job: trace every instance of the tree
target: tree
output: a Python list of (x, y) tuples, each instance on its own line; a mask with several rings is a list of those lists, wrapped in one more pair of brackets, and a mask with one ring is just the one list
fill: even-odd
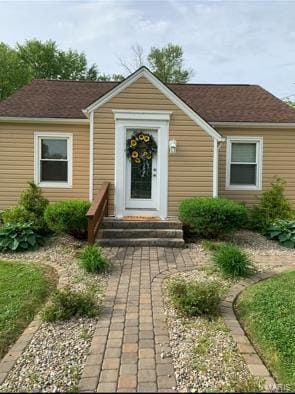
[(49, 40), (44, 42), (34, 39), (26, 41), (22, 44), (17, 43), (16, 48), (12, 48), (3, 43), (0, 43), (0, 100), (5, 98), (24, 85), (34, 79), (58, 79), (81, 80), (101, 80), (105, 81), (114, 80), (120, 80), (124, 78), (123, 76), (118, 74), (110, 75), (100, 73), (96, 64), (88, 65), (84, 52), (79, 53), (78, 51), (70, 49), (66, 51), (59, 49), (55, 41)]
[(23, 44), (17, 44), (18, 55), (20, 60), (29, 67), (32, 78), (43, 79), (59, 79), (82, 80), (88, 79), (93, 80), (99, 80), (100, 74), (96, 64), (93, 64), (88, 68), (86, 56), (83, 52), (80, 53), (75, 50), (70, 49), (65, 51), (59, 49), (55, 41), (50, 40), (43, 42), (33, 39), (35, 40), (28, 40)]
[(4, 99), (13, 93), (25, 84), (30, 80), (29, 70), (23, 63), (19, 61), (18, 56), (16, 50), (3, 43), (0, 43), (0, 100)]
[(192, 74), (192, 70), (186, 69), (183, 68), (183, 51), (181, 46), (169, 43), (166, 47), (160, 48), (152, 47), (149, 54), (147, 59), (151, 70), (159, 79), (166, 83), (186, 83), (190, 78)]
[(126, 61), (119, 58), (121, 66), (129, 73), (134, 71), (141, 66), (145, 65), (161, 80), (166, 83), (186, 83), (192, 75), (192, 70), (183, 68), (183, 51), (181, 46), (170, 43), (166, 46), (161, 48), (152, 47), (146, 59), (143, 53), (143, 48), (138, 45), (132, 46), (133, 57), (131, 65)]
[(119, 58), (120, 65), (124, 68), (127, 73), (130, 74), (134, 71), (147, 63), (145, 59), (143, 48), (138, 44), (134, 45), (132, 45), (131, 48), (133, 55), (132, 63), (128, 64), (126, 60)]
[(295, 108), (295, 101), (294, 101), (289, 98), (286, 98), (282, 100), (284, 101), (284, 102), (290, 106), (290, 107)]

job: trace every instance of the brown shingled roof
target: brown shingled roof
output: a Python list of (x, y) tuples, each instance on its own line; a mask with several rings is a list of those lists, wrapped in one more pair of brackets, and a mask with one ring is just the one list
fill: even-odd
[[(199, 84), (171, 84), (167, 86), (188, 105), (208, 122), (261, 122), (286, 123), (295, 122), (295, 110), (290, 107), (258, 85), (221, 85)], [(34, 80), (4, 101), (0, 102), (0, 116), (11, 117), (56, 118), (85, 118), (82, 110), (102, 96), (118, 84), (117, 82), (73, 81), (41, 80)]]

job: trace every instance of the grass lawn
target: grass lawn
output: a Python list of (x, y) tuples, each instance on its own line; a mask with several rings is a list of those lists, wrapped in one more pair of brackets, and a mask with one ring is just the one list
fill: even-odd
[(50, 293), (55, 287), (55, 278), (52, 270), (41, 268), (33, 264), (0, 260), (0, 360), (4, 355), (10, 346), (18, 337), (27, 325), (33, 320), (34, 316), (43, 304)]
[(288, 385), (290, 390), (295, 391), (295, 271), (292, 271), (254, 285), (242, 293), (238, 300), (236, 305), (238, 314), (246, 330), (257, 349), (279, 383)]

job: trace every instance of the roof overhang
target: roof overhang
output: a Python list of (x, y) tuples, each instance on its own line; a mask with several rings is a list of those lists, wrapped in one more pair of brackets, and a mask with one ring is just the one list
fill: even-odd
[(210, 136), (218, 141), (224, 141), (223, 137), (204, 119), (181, 99), (167, 86), (162, 82), (149, 70), (143, 66), (136, 71), (97, 100), (88, 106), (83, 112), (86, 116), (100, 107), (117, 95), (133, 83), (139, 78), (144, 77), (157, 88), (163, 94), (172, 102), (178, 107), (190, 118)]
[(215, 127), (219, 127), (238, 128), (295, 128), (295, 123), (277, 123), (249, 122), (210, 122), (211, 125)]
[(89, 119), (71, 118), (41, 118), (19, 117), (1, 117), (0, 115), (0, 123), (33, 123), (54, 124), (79, 124), (83, 125), (85, 124), (89, 124)]

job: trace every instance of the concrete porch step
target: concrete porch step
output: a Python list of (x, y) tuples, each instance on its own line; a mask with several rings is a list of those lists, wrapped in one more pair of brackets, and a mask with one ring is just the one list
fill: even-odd
[(102, 239), (110, 239), (115, 238), (113, 239), (132, 238), (140, 239), (149, 238), (167, 238), (165, 239), (172, 238), (178, 238), (183, 239), (183, 231), (180, 229), (168, 229), (156, 228), (152, 229), (138, 228), (114, 228), (112, 229), (103, 229), (102, 234)]
[(101, 246), (110, 247), (124, 247), (131, 246), (135, 247), (148, 246), (167, 247), (180, 248), (184, 248), (185, 244), (183, 238), (104, 238), (100, 239), (97, 239), (97, 243)]
[(178, 220), (174, 218), (169, 219), (165, 220), (128, 220), (118, 219), (109, 217), (105, 217), (103, 224), (103, 229), (174, 229), (172, 230), (182, 229), (182, 223)]

